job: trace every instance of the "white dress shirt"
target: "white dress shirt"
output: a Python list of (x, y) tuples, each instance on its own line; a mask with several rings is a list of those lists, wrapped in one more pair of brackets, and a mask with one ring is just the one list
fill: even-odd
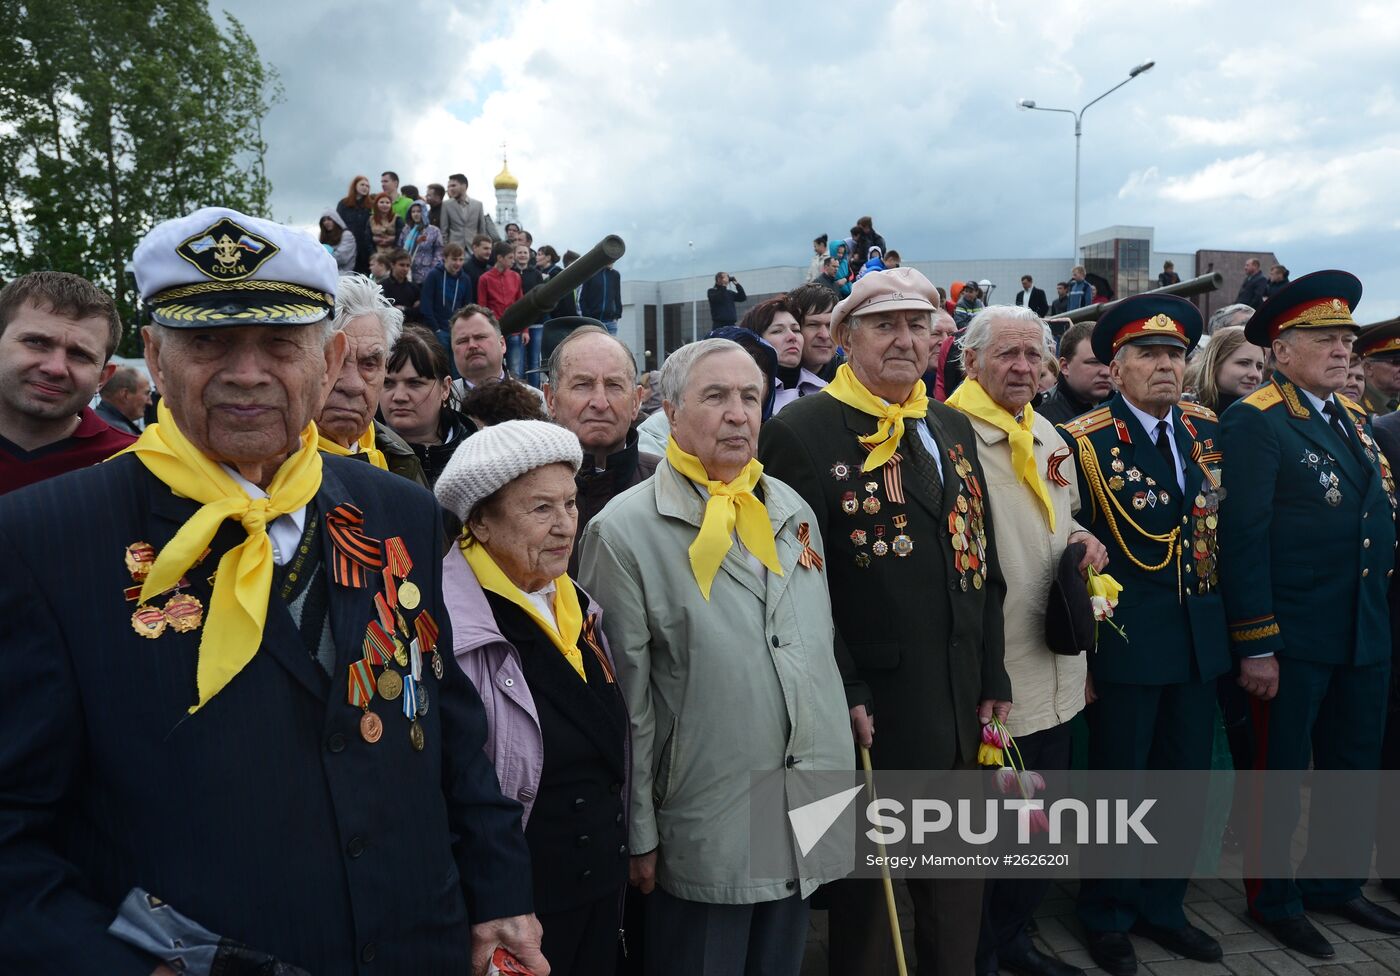
[[(274, 560), (277, 565), (285, 565), (295, 552), (304, 532), (307, 507), (303, 506), (295, 511), (278, 517), (268, 524), (267, 531), (273, 547)], [(224, 469), (251, 499), (268, 498), (268, 493), (258, 486), (246, 480), (234, 469), (226, 465), (221, 465)]]
[(1158, 424), (1164, 421), (1168, 424), (1168, 443), (1175, 461), (1177, 486), (1181, 492), (1185, 493), (1183, 461), (1174, 437), (1171, 436), (1175, 424), (1173, 407), (1163, 419), (1155, 417), (1141, 410), (1124, 397), (1124, 402), (1142, 425), (1155, 446), (1158, 435)]

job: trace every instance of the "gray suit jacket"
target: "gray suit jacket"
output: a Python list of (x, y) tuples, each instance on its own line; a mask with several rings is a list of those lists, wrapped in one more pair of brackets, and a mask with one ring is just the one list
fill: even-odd
[(490, 214), (486, 213), (483, 202), (469, 197), (461, 202), (455, 200), (449, 197), (443, 201), (441, 212), (441, 224), (440, 228), (446, 243), (456, 243), (469, 250), (472, 237), (480, 233), (488, 234), (495, 241), (499, 241), (501, 237)]

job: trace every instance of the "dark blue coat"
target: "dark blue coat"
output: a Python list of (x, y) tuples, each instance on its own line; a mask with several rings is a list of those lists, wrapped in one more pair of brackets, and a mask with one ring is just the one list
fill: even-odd
[[(330, 623), (338, 657), (330, 679), (310, 655), (280, 594), (270, 602), (263, 644), (244, 670), (192, 717), (199, 630), (146, 639), (133, 632), (123, 549), (136, 541), (163, 547), (197, 506), (167, 489), (132, 455), (26, 488), (0, 500), (0, 654), (6, 678), (0, 682), (0, 972), (149, 976), (155, 962), (105, 933), (122, 897), (139, 885), (206, 927), (318, 974), (461, 974), (469, 968), (470, 923), (531, 911), (530, 870), (516, 802), (502, 798), (491, 762), (482, 751), (486, 729), (480, 701), (449, 652), (441, 682), (423, 667), (430, 708), (421, 720), (427, 748), (415, 752), (399, 702), (375, 697), (371, 707), (383, 720), (383, 737), (371, 746), (358, 733), (360, 710), (347, 703), (347, 668), (360, 657), (375, 591), (327, 583)], [(406, 481), (350, 459), (324, 457), (324, 479), (310, 509), (320, 520), (323, 559), (332, 557), (324, 513), (347, 501), (365, 512), (364, 533), (378, 539), (401, 535), (414, 562), (410, 577), (440, 628), (439, 647), (452, 648), (448, 617), (440, 596), (441, 516), (430, 494)], [(212, 572), (222, 554), (247, 536), (230, 520), (216, 534), (209, 559), (190, 573), (191, 591), (208, 607)]]
[(1095, 680), (1128, 684), (1159, 685), (1210, 680), (1230, 669), (1222, 598), (1210, 579), (1209, 562), (1195, 558), (1195, 553), (1213, 554), (1215, 526), (1208, 527), (1203, 513), (1208, 490), (1207, 468), (1218, 469), (1221, 463), (1217, 424), (1213, 412), (1186, 402), (1171, 410), (1173, 437), (1184, 468), (1184, 494), (1154, 444), (1120, 394), (1115, 394), (1106, 404), (1064, 425), (1078, 471), (1082, 505), (1076, 519), (1106, 545), (1110, 561), (1106, 571), (1123, 586), (1114, 620), (1126, 632), (1126, 641), (1108, 626), (1100, 624), (1097, 650), (1089, 662)]
[[(1280, 372), (1270, 382), (1230, 407), (1223, 417), (1221, 436), (1226, 458), (1226, 495), (1221, 519), (1222, 585), (1235, 653), (1242, 656), (1269, 653), (1316, 663), (1366, 665), (1389, 660), (1391, 643), (1387, 600), (1396, 542), (1393, 484), (1371, 439), (1364, 412), (1350, 401), (1342, 400), (1355, 428), (1349, 449), (1305, 395)], [(1336, 491), (1336, 505), (1328, 502), (1329, 487)]]

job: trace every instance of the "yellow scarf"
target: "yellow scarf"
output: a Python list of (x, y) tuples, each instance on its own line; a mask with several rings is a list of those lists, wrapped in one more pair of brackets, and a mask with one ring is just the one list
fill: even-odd
[(509, 579), (482, 544), (459, 544), (460, 550), (483, 588), (508, 600), (523, 610), (546, 634), (582, 679), (587, 680), (578, 643), (582, 629), (583, 615), (575, 586), (566, 573), (556, 579), (553, 604), (555, 620), (548, 620), (540, 614), (535, 604), (526, 597), (522, 590)]
[[(376, 448), (374, 424), (372, 420), (369, 426), (357, 441), (360, 451), (367, 455), (367, 459), (373, 466), (382, 470), (388, 470), (386, 459), (382, 451)], [(318, 440), (318, 449), (337, 456), (350, 456), (353, 452), (321, 434)]]
[(923, 381), (917, 381), (908, 398), (901, 404), (887, 404), (864, 387), (847, 364), (842, 364), (838, 369), (834, 379), (822, 390), (839, 401), (879, 420), (875, 433), (857, 439), (863, 444), (876, 444), (862, 464), (862, 471), (871, 471), (883, 465), (894, 455), (903, 436), (905, 417), (922, 418), (927, 415), (929, 401)]
[(140, 438), (122, 453), (134, 453), (150, 472), (175, 493), (200, 503), (202, 507), (180, 528), (172, 540), (163, 547), (144, 582), (140, 596), (143, 603), (172, 588), (201, 557), (225, 519), (239, 519), (249, 538), (221, 557), (201, 640), (197, 668), (198, 702), (188, 710), (192, 714), (202, 707), (250, 662), (261, 644), (274, 570), (273, 548), (265, 527), (278, 517), (302, 509), (320, 488), (322, 472), (315, 425), (310, 423), (301, 434), (301, 447), (282, 464), (270, 484), (267, 499), (251, 499), (220, 465), (204, 455), (179, 431), (164, 400), (157, 406), (158, 422), (146, 428)]
[(1034, 437), (1032, 430), (1035, 415), (1029, 402), (1025, 407), (1019, 424), (1008, 411), (993, 400), (977, 380), (967, 379), (944, 402), (968, 415), (982, 420), (1005, 432), (1010, 442), (1012, 469), (1042, 503), (1050, 531), (1055, 531), (1054, 511), (1047, 487), (1042, 479), (1034, 453)]
[(668, 439), (666, 457), (671, 466), (681, 474), (707, 489), (709, 496), (699, 533), (689, 549), (689, 558), (694, 576), (705, 600), (709, 600), (713, 581), (725, 556), (733, 545), (733, 536), (737, 528), (738, 536), (744, 547), (772, 572), (783, 575), (766, 507), (752, 492), (764, 470), (761, 463), (752, 459), (734, 480), (727, 483), (711, 480), (698, 458), (683, 451), (672, 437)]

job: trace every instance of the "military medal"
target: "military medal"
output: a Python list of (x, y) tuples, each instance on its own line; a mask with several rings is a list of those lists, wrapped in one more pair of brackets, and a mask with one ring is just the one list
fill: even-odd
[(852, 491), (843, 492), (841, 503), (841, 507), (844, 513), (848, 515), (854, 515), (859, 510), (860, 506), (856, 492)]
[(830, 471), (833, 478), (838, 481), (845, 481), (849, 479), (851, 475), (851, 468), (850, 464), (844, 461), (838, 461), (831, 466)]
[(422, 663), (422, 658), (418, 641), (415, 637), (411, 642), (409, 646), (410, 664), (410, 674), (415, 682), (421, 681)]
[(1329, 505), (1336, 507), (1340, 505), (1342, 498), (1341, 492), (1335, 487), (1329, 487), (1324, 496)]
[(385, 664), (394, 656), (394, 643), (378, 621), (370, 621), (363, 643), (365, 658), (375, 665)]
[(863, 551), (856, 554), (855, 559), (855, 563), (858, 568), (868, 568), (871, 563), (871, 558), (869, 554)]
[(406, 647), (396, 634), (391, 637), (394, 646), (393, 657), (395, 663), (402, 667), (407, 667), (409, 663), (409, 659), (408, 652)]
[(1160, 501), (1164, 506), (1168, 504), (1170, 500), (1170, 497), (1167, 491), (1163, 490), (1159, 490), (1158, 497)]
[(147, 577), (156, 559), (156, 553), (154, 548), (151, 544), (143, 542), (136, 542), (126, 547), (124, 557), (125, 564), (133, 580), (141, 583)]
[(877, 557), (882, 557), (889, 552), (889, 544), (884, 541), (885, 529), (884, 525), (875, 525), (875, 540), (871, 545), (871, 551)]
[(1142, 481), (1143, 476), (1140, 470), (1134, 467), (1127, 470), (1126, 474), (1128, 481), (1135, 483)]
[(410, 739), (413, 749), (421, 752), (425, 746), (425, 737), (422, 728), (415, 719), (410, 726)]
[(1132, 498), (1132, 504), (1135, 509), (1140, 511), (1145, 509), (1148, 503), (1148, 495), (1144, 492), (1136, 492)]
[(368, 743), (372, 744), (377, 742), (382, 737), (383, 727), (382, 722), (377, 714), (366, 709), (362, 715), (359, 724), (361, 737)]
[(419, 605), (421, 596), (419, 589), (416, 585), (406, 580), (398, 587), (398, 597), (400, 605), (410, 610), (416, 609)]
[(862, 502), (861, 506), (863, 511), (868, 515), (877, 515), (881, 509), (881, 503), (875, 493), (878, 489), (878, 482), (871, 481), (866, 483), (864, 487), (868, 495)]
[(378, 618), (378, 622), (384, 631), (391, 633), (395, 630), (395, 620), (392, 611), (384, 594), (376, 593), (373, 599)]
[(852, 530), (850, 535), (850, 539), (854, 547), (861, 547), (866, 545), (867, 541), (867, 532), (863, 529)]
[(387, 700), (396, 700), (404, 690), (404, 682), (397, 672), (386, 666), (378, 677), (377, 686), (380, 696)]
[(913, 550), (912, 540), (903, 531), (907, 524), (908, 516), (901, 514), (894, 517), (893, 522), (899, 533), (895, 537), (892, 543), (893, 552), (899, 557), (907, 557)]
[(418, 712), (418, 683), (410, 674), (402, 682), (402, 710), (405, 717), (411, 720), (416, 719)]
[(174, 631), (182, 633), (190, 632), (199, 628), (203, 621), (204, 606), (197, 598), (189, 594), (178, 593), (168, 600), (162, 611)]
[(161, 636), (164, 632), (168, 623), (166, 616), (161, 609), (147, 605), (141, 605), (133, 613), (131, 619), (132, 626), (136, 633), (144, 637), (153, 639)]
[(1121, 458), (1115, 457), (1111, 463), (1111, 469), (1116, 473), (1122, 473), (1125, 469), (1125, 465)]
[(441, 654), (435, 651), (432, 656), (431, 661), (432, 670), (435, 678), (440, 681), (443, 677), (444, 671)]
[(405, 545), (401, 537), (392, 537), (384, 541), (384, 549), (386, 560), (386, 566), (393, 575), (401, 579), (406, 579), (410, 572), (414, 562), (409, 556)]
[(425, 717), (429, 709), (428, 693), (425, 687), (415, 682), (417, 695), (417, 709), (416, 713), (418, 717)]
[(1108, 480), (1108, 485), (1111, 490), (1117, 491), (1122, 489), (1125, 484), (1124, 479), (1118, 475), (1114, 475)]

